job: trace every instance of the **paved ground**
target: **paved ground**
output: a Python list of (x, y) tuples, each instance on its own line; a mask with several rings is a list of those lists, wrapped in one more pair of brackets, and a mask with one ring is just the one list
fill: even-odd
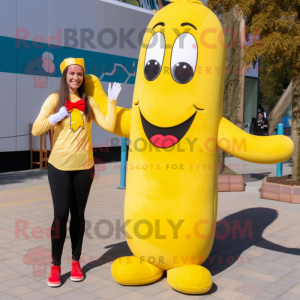
[[(131, 254), (123, 235), (119, 239), (115, 233), (107, 239), (102, 237), (109, 232), (102, 227), (98, 231), (97, 222), (103, 219), (109, 220), (114, 225), (119, 218), (123, 222), (123, 204), (125, 191), (116, 189), (119, 183), (119, 173), (114, 164), (106, 164), (106, 169), (100, 172), (99, 178), (94, 181), (86, 212), (87, 230), (84, 241), (82, 266), (87, 278), (83, 282), (75, 283), (68, 280), (70, 273), (70, 239), (66, 240), (62, 262), (62, 286), (58, 288), (50, 288), (46, 284), (50, 269), (40, 257), (35, 258), (42, 266), (26, 264), (29, 250), (44, 247), (45, 251), (50, 248), (50, 242), (47, 236), (47, 228), (51, 225), (53, 211), (46, 171), (34, 171), (0, 174), (0, 232), (1, 236), (0, 253), (0, 299), (73, 299), (133, 299), (226, 299), (230, 300), (241, 299), (300, 299), (300, 205), (296, 205), (268, 200), (260, 199), (259, 189), (264, 175), (275, 175), (275, 165), (257, 165), (241, 161), (235, 158), (227, 158), (227, 164), (235, 171), (243, 175), (247, 184), (245, 192), (219, 193), (218, 219), (222, 220), (217, 229), (217, 236), (210, 257), (205, 264), (212, 274), (214, 282), (213, 289), (205, 296), (191, 296), (178, 293), (169, 287), (165, 277), (158, 282), (147, 286), (129, 287), (120, 286), (112, 279), (110, 271), (110, 261), (117, 257)], [(242, 239), (243, 232), (234, 236), (238, 223), (243, 227), (252, 228), (252, 233), (248, 230)], [(290, 173), (290, 161), (284, 165), (284, 174)], [(228, 225), (231, 230), (225, 232), (224, 227)]]

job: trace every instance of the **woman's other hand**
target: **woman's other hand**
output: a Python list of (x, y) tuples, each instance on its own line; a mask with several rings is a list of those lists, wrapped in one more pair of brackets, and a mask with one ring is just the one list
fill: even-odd
[(59, 111), (55, 114), (50, 115), (48, 119), (50, 123), (54, 126), (54, 125), (62, 120), (67, 116), (68, 116), (68, 112), (66, 107), (64, 106), (62, 106)]

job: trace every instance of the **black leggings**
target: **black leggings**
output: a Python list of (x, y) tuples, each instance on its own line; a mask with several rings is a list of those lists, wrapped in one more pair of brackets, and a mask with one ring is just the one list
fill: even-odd
[(67, 223), (70, 209), (71, 219), (69, 228), (72, 247), (72, 259), (76, 261), (80, 260), (83, 239), (85, 228), (85, 224), (84, 213), (94, 176), (94, 166), (90, 169), (86, 170), (70, 171), (63, 171), (56, 168), (52, 165), (48, 163), (48, 177), (53, 201), (54, 211), (54, 218), (51, 231), (52, 257), (52, 263), (55, 265), (60, 266), (64, 243), (65, 243)]

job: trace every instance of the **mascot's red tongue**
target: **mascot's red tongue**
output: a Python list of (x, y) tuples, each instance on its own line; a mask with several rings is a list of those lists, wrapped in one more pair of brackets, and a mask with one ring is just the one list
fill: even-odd
[(171, 135), (168, 135), (164, 136), (160, 134), (156, 134), (150, 138), (150, 142), (156, 146), (156, 147), (161, 148), (167, 148), (172, 146), (178, 142), (178, 139), (175, 137)]

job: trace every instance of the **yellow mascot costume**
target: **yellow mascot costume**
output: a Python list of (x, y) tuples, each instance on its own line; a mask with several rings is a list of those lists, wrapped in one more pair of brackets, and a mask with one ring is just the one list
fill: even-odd
[[(157, 12), (149, 24), (144, 37), (140, 53), (133, 99), (132, 109), (117, 108), (117, 121), (114, 133), (124, 137), (130, 137), (131, 144), (128, 162), (127, 183), (125, 202), (125, 226), (127, 242), (134, 256), (118, 258), (112, 265), (112, 276), (121, 285), (141, 285), (156, 282), (167, 270), (167, 281), (172, 288), (183, 293), (200, 294), (208, 292), (212, 285), (212, 277), (209, 271), (201, 266), (208, 256), (212, 248), (217, 212), (217, 179), (218, 147), (243, 160), (259, 163), (277, 163), (290, 159), (294, 146), (289, 137), (281, 136), (259, 137), (248, 134), (222, 117), (222, 107), (225, 67), (225, 53), (222, 28), (218, 19), (209, 9), (196, 0), (173, 0), (171, 4)], [(94, 97), (105, 115), (107, 107), (106, 97), (96, 76), (88, 75), (86, 84), (88, 93)]]

